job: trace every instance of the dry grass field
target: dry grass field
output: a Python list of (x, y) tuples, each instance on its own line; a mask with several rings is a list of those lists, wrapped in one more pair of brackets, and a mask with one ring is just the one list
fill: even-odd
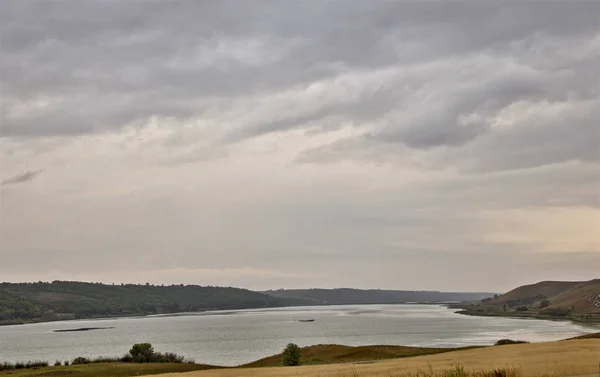
[(458, 365), (463, 366), (466, 372), (465, 376), (484, 376), (485, 374), (474, 372), (491, 371), (496, 368), (507, 368), (511, 372), (507, 377), (540, 377), (547, 376), (554, 377), (577, 376), (600, 376), (600, 339), (579, 339), (548, 343), (509, 345), (451, 352), (442, 354), (422, 356), (361, 364), (345, 364), (314, 366), (228, 369), (201, 371), (182, 374), (167, 374), (163, 377), (276, 377), (410, 377), (455, 377), (452, 369)]

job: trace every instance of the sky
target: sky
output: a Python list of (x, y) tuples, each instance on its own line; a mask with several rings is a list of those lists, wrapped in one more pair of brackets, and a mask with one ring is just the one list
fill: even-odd
[(0, 281), (68, 280), (237, 286), (252, 289), (338, 287), (503, 292), (520, 285), (545, 280), (585, 280), (600, 277), (600, 1), (419, 2), (374, 0), (286, 1), (75, 0), (71, 1), (3, 0), (0, 6), (0, 182)]

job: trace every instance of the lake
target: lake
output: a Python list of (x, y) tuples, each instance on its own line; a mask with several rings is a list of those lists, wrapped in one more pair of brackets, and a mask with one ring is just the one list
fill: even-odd
[[(477, 317), (455, 314), (453, 309), (434, 305), (346, 305), (340, 306), (298, 307), (211, 312), (147, 317), (69, 321), (0, 327), (0, 361), (55, 360), (69, 360), (75, 357), (119, 356), (127, 352), (134, 343), (151, 342), (157, 351), (174, 352), (201, 363), (224, 365), (238, 365), (280, 352), (289, 341), (303, 346), (318, 344), (368, 345), (379, 344), (442, 347), (477, 345), (489, 345), (504, 337), (535, 342), (550, 341), (600, 331), (598, 328), (586, 327), (567, 322), (491, 317)], [(79, 328), (84, 327), (114, 327), (107, 329), (83, 332), (54, 332), (54, 330)], [(295, 322), (313, 318), (315, 322)]]

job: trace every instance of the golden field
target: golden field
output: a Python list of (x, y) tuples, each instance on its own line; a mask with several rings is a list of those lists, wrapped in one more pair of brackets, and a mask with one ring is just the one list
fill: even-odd
[(490, 371), (496, 368), (507, 368), (514, 371), (514, 376), (523, 377), (533, 377), (550, 376), (554, 377), (577, 376), (600, 376), (600, 339), (579, 339), (546, 343), (509, 345), (458, 351), (441, 354), (382, 361), (372, 363), (352, 364), (337, 364), (291, 367), (227, 369), (200, 371), (181, 374), (177, 373), (161, 375), (165, 377), (260, 377), (340, 377), (371, 376), (375, 377), (444, 376), (453, 375), (446, 370), (461, 365), (467, 372)]

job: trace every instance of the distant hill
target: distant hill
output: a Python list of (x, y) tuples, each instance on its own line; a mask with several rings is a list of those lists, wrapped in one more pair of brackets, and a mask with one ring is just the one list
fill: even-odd
[(309, 304), (309, 300), (276, 297), (239, 288), (207, 287), (188, 285), (155, 286), (151, 285), (110, 285), (78, 282), (56, 281), (51, 283), (0, 283), (0, 324), (84, 318), (172, 313), (190, 311), (276, 307)]
[(280, 290), (264, 292), (256, 292), (240, 288), (185, 285), (171, 285), (165, 286), (125, 284), (113, 285), (94, 283), (63, 281), (55, 281), (51, 283), (42, 282), (34, 283), (0, 283), (0, 324), (7, 324), (72, 319), (143, 315), (230, 309), (242, 309), (308, 305), (367, 304), (387, 304), (413, 302), (440, 302), (478, 300), (494, 295), (490, 293), (449, 293), (445, 292), (339, 289)]
[(544, 318), (561, 318), (584, 321), (600, 322), (600, 279), (580, 282), (545, 281), (534, 284), (522, 286), (495, 298), (481, 300), (481, 302), (464, 307), (464, 314), (516, 316)]
[(262, 292), (275, 297), (310, 300), (317, 304), (329, 304), (333, 305), (348, 304), (391, 304), (417, 302), (445, 302), (468, 301), (475, 301), (494, 296), (494, 293), (468, 293), (448, 292), (426, 291), (381, 290), (365, 290), (345, 288), (337, 289), (310, 289), (274, 290)]

